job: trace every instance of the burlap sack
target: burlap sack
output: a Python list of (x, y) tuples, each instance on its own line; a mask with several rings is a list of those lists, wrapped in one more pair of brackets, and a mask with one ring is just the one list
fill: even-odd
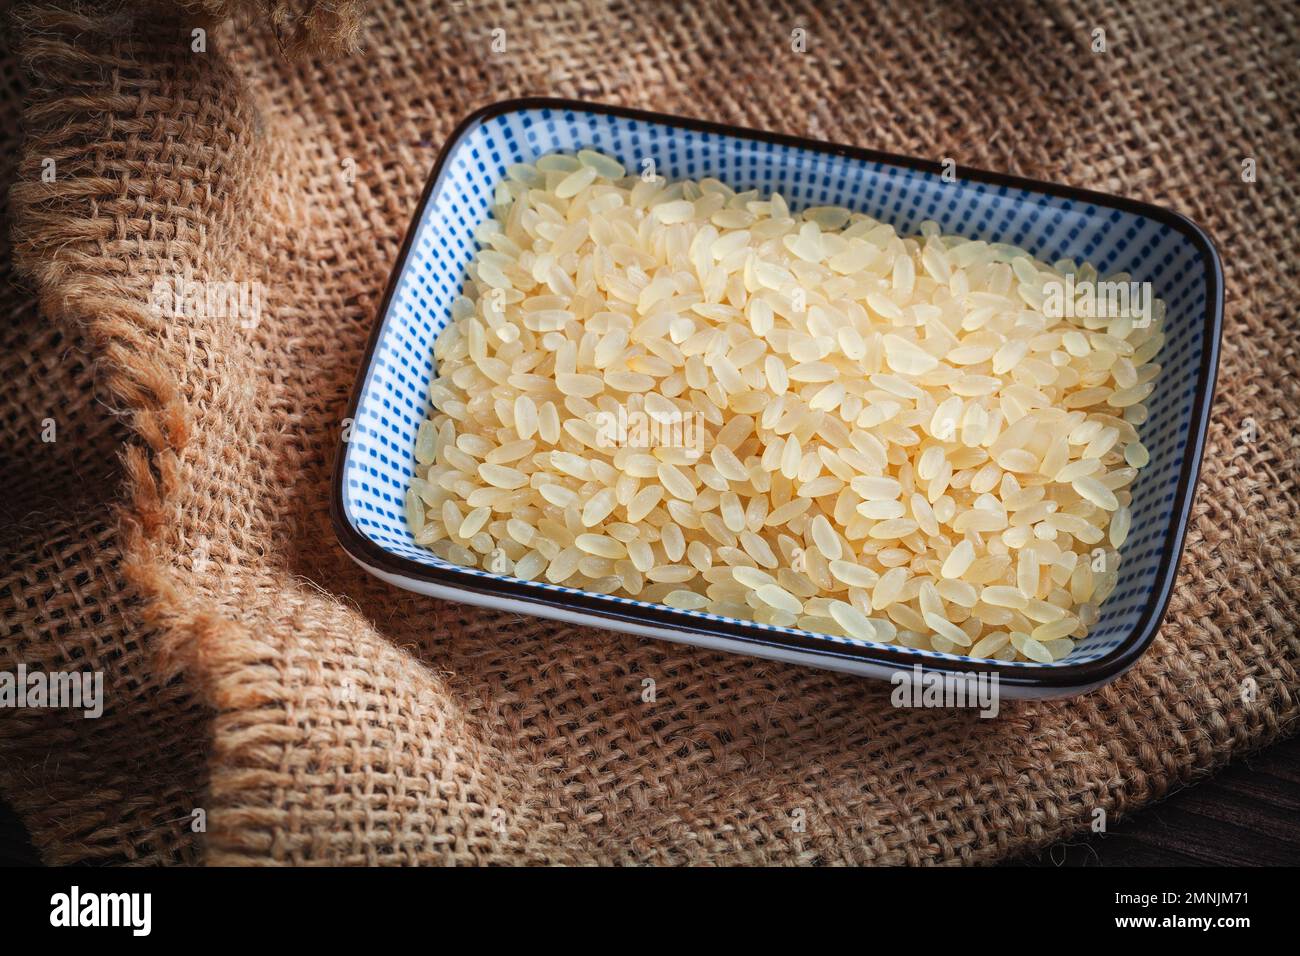
[[(697, 863), (944, 863), (992, 861), (1084, 830), (1101, 807), (1114, 819), (1287, 732), (1297, 714), (1297, 470), (1296, 195), (1297, 11), (1292, 3), (1219, 5), (961, 4), (820, 7), (775, 3), (608, 3), (379, 5), (360, 22), (356, 4), (275, 5), (272, 18), (201, 2), (192, 13), (42, 4), (19, 9), (12, 40), (29, 74), (5, 73), (7, 115), (25, 88), (25, 138), (11, 199), (15, 257), (26, 291), (4, 284), (4, 439), (4, 627), (0, 666), (103, 668), (110, 708), (98, 722), (51, 711), (0, 715), (0, 792), (22, 812), (46, 861)], [(343, 409), (386, 276), (436, 150), (459, 117), (493, 99), (543, 93), (594, 98), (923, 155), (1132, 195), (1186, 211), (1216, 236), (1227, 268), (1227, 317), (1218, 401), (1180, 585), (1160, 637), (1134, 671), (1105, 690), (1068, 702), (1004, 704), (1001, 717), (892, 709), (880, 683), (468, 608), (396, 591), (360, 573), (337, 548), (326, 516), (329, 472)], [(222, 319), (158, 318), (147, 309), (151, 281), (174, 274), (265, 283), (270, 299), (255, 329)], [(43, 419), (57, 419), (57, 442), (40, 441)], [(791, 52), (793, 29), (806, 29), (807, 53)], [(492, 53), (493, 29), (505, 30), (506, 53)], [(41, 183), (43, 160), (54, 160), (56, 181)], [(363, 52), (333, 56), (356, 38)]]

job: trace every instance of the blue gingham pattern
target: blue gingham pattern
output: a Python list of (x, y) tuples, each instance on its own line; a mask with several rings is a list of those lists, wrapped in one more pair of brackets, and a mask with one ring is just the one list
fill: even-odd
[[(607, 114), (537, 108), (491, 116), (465, 131), (454, 144), (427, 204), (390, 305), (361, 392), (346, 451), (343, 495), (345, 515), (358, 531), (386, 551), (425, 565), (450, 566), (414, 542), (404, 519), (403, 496), (413, 474), (415, 433), (427, 413), (433, 342), (446, 323), (476, 249), (472, 231), (488, 215), (495, 187), (509, 163), (530, 162), (548, 152), (590, 147), (618, 158), (630, 172), (641, 172), (652, 159), (655, 172), (670, 179), (716, 177), (736, 189), (778, 190), (795, 209), (813, 205), (842, 205), (894, 224), (901, 233), (915, 233), (923, 220), (934, 219), (947, 232), (1022, 246), (1046, 262), (1067, 258), (1094, 263), (1103, 276), (1122, 270), (1151, 283), (1167, 304), (1166, 343), (1157, 359), (1165, 368), (1148, 403), (1150, 418), (1139, 430), (1152, 458), (1134, 486), (1132, 531), (1122, 551), (1121, 579), (1090, 634), (1065, 660), (1049, 665), (1019, 662), (1025, 668), (1053, 667), (1096, 660), (1133, 637), (1141, 613), (1155, 597), (1159, 557), (1179, 518), (1173, 507), (1181, 468), (1189, 449), (1207, 303), (1205, 275), (1210, 266), (1187, 238), (1164, 224), (1127, 212), (1059, 197), (958, 179), (951, 184), (930, 173), (810, 150)], [(526, 582), (543, 601), (576, 591), (542, 582)], [(960, 656), (914, 649), (917, 660), (966, 660)], [(627, 598), (594, 595), (600, 600), (637, 608), (650, 606)], [(703, 612), (675, 611), (686, 618), (724, 620)], [(496, 577), (488, 572), (449, 566), (465, 576)], [(744, 621), (755, 631), (799, 632)], [(847, 637), (818, 635), (835, 644), (856, 643)]]

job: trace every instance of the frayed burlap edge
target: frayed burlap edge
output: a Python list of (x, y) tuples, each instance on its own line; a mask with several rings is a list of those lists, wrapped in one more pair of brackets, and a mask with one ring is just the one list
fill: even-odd
[(292, 56), (327, 55), (352, 52), (361, 46), (362, 22), (367, 6), (365, 0), (177, 0), (180, 7), (206, 14), (217, 22), (245, 14), (255, 17), (264, 17), (270, 22), (283, 49)]
[[(138, 51), (144, 60), (149, 40), (135, 38), (144, 14), (126, 2), (15, 7), (10, 16), (21, 39), (21, 63), (35, 81), (24, 114), (25, 144), (9, 199), (13, 215), (11, 234), (15, 268), (34, 288), (42, 315), (83, 337), (93, 351), (100, 402), (124, 418), (133, 439), (119, 448), (121, 487), (90, 528), (59, 532), (67, 539), (91, 532), (106, 557), (102, 572), (119, 577), (122, 584), (93, 598), (97, 617), (120, 619), (139, 631), (130, 639), (144, 644), (145, 663), (104, 659), (109, 690), (127, 693), (142, 685), (155, 693), (153, 721), (163, 739), (151, 749), (140, 743), (137, 759), (151, 757), (171, 764), (148, 768), (164, 780), (149, 797), (103, 786), (109, 773), (72, 769), (51, 795), (31, 788), (31, 771), (18, 763), (3, 780), (10, 799), (24, 811), (44, 860), (52, 864), (105, 860), (109, 862), (180, 862), (198, 859), (203, 832), (190, 814), (208, 805), (206, 771), (184, 756), (181, 748), (211, 752), (211, 715), (222, 703), (200, 693), (212, 685), (182, 676), (202, 661), (209, 669), (218, 663), (213, 650), (241, 638), (241, 629), (214, 609), (195, 605), (192, 593), (178, 587), (164, 504), (178, 487), (181, 458), (191, 435), (190, 412), (174, 371), (155, 349), (159, 320), (148, 309), (149, 276), (117, 276), (101, 271), (108, 241), (86, 200), (104, 185), (95, 179), (87, 146), (94, 146), (94, 110), (110, 111), (117, 105), (103, 78)], [(210, 252), (204, 237), (164, 237), (170, 253), (190, 269), (203, 268)], [(186, 15), (173, 20), (165, 3), (156, 15), (177, 47), (189, 44), (194, 23), (220, 24), (219, 10), (207, 20)], [(34, 728), (50, 740), (53, 754), (65, 749), (68, 729)], [(106, 727), (116, 727), (130, 702), (110, 704)], [(98, 761), (106, 767), (121, 746), (101, 740)], [(71, 731), (84, 740), (90, 766), (96, 762), (92, 730)], [(236, 77), (218, 70), (221, 85), (239, 97)], [(43, 163), (52, 161), (59, 174), (53, 184), (42, 181)], [(315, 44), (315, 36), (303, 26), (295, 36), (299, 44)]]

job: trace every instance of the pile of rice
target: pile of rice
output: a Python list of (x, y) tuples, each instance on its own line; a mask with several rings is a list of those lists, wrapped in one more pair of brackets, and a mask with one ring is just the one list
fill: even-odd
[[(1165, 306), (1157, 300), (1153, 320), (1053, 318), (1044, 312), (1044, 283), (1072, 274), (1079, 285), (1098, 278), (1092, 266), (1037, 261), (1020, 249), (939, 234), (933, 222), (909, 239), (868, 216), (826, 206), (793, 213), (779, 194), (738, 193), (715, 179), (675, 182), (630, 175), (610, 157), (586, 150), (509, 168), (449, 325), (436, 342), (431, 416), (419, 429), (406, 514), (416, 541), (450, 562), (512, 576), (821, 633), (993, 659), (1057, 660), (1085, 634), (1117, 580), (1119, 553), (1130, 528), (1130, 486), (1149, 457), (1137, 434), (1156, 375)], [(701, 449), (610, 439), (611, 416), (703, 422)]]

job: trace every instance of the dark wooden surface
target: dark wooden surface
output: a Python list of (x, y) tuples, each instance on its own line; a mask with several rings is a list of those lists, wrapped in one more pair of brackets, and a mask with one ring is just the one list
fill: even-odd
[[(1214, 777), (1173, 794), (1170, 798), (1112, 826), (1109, 832), (1058, 845), (1033, 856), (1008, 862), (1007, 866), (1264, 865), (1300, 865), (1300, 737), (1294, 737), (1235, 764)], [(0, 802), (0, 865), (31, 865), (40, 862), (19, 821), (7, 806)]]
[(1111, 827), (1110, 832), (1058, 845), (1027, 859), (1012, 862), (1006, 865), (1136, 866), (1141, 865), (1300, 865), (1300, 737), (1293, 737), (1230, 766), (1217, 775), (1185, 789)]
[(0, 866), (16, 866), (39, 865), (39, 859), (28, 838), (28, 834), (8, 804), (0, 800)]

